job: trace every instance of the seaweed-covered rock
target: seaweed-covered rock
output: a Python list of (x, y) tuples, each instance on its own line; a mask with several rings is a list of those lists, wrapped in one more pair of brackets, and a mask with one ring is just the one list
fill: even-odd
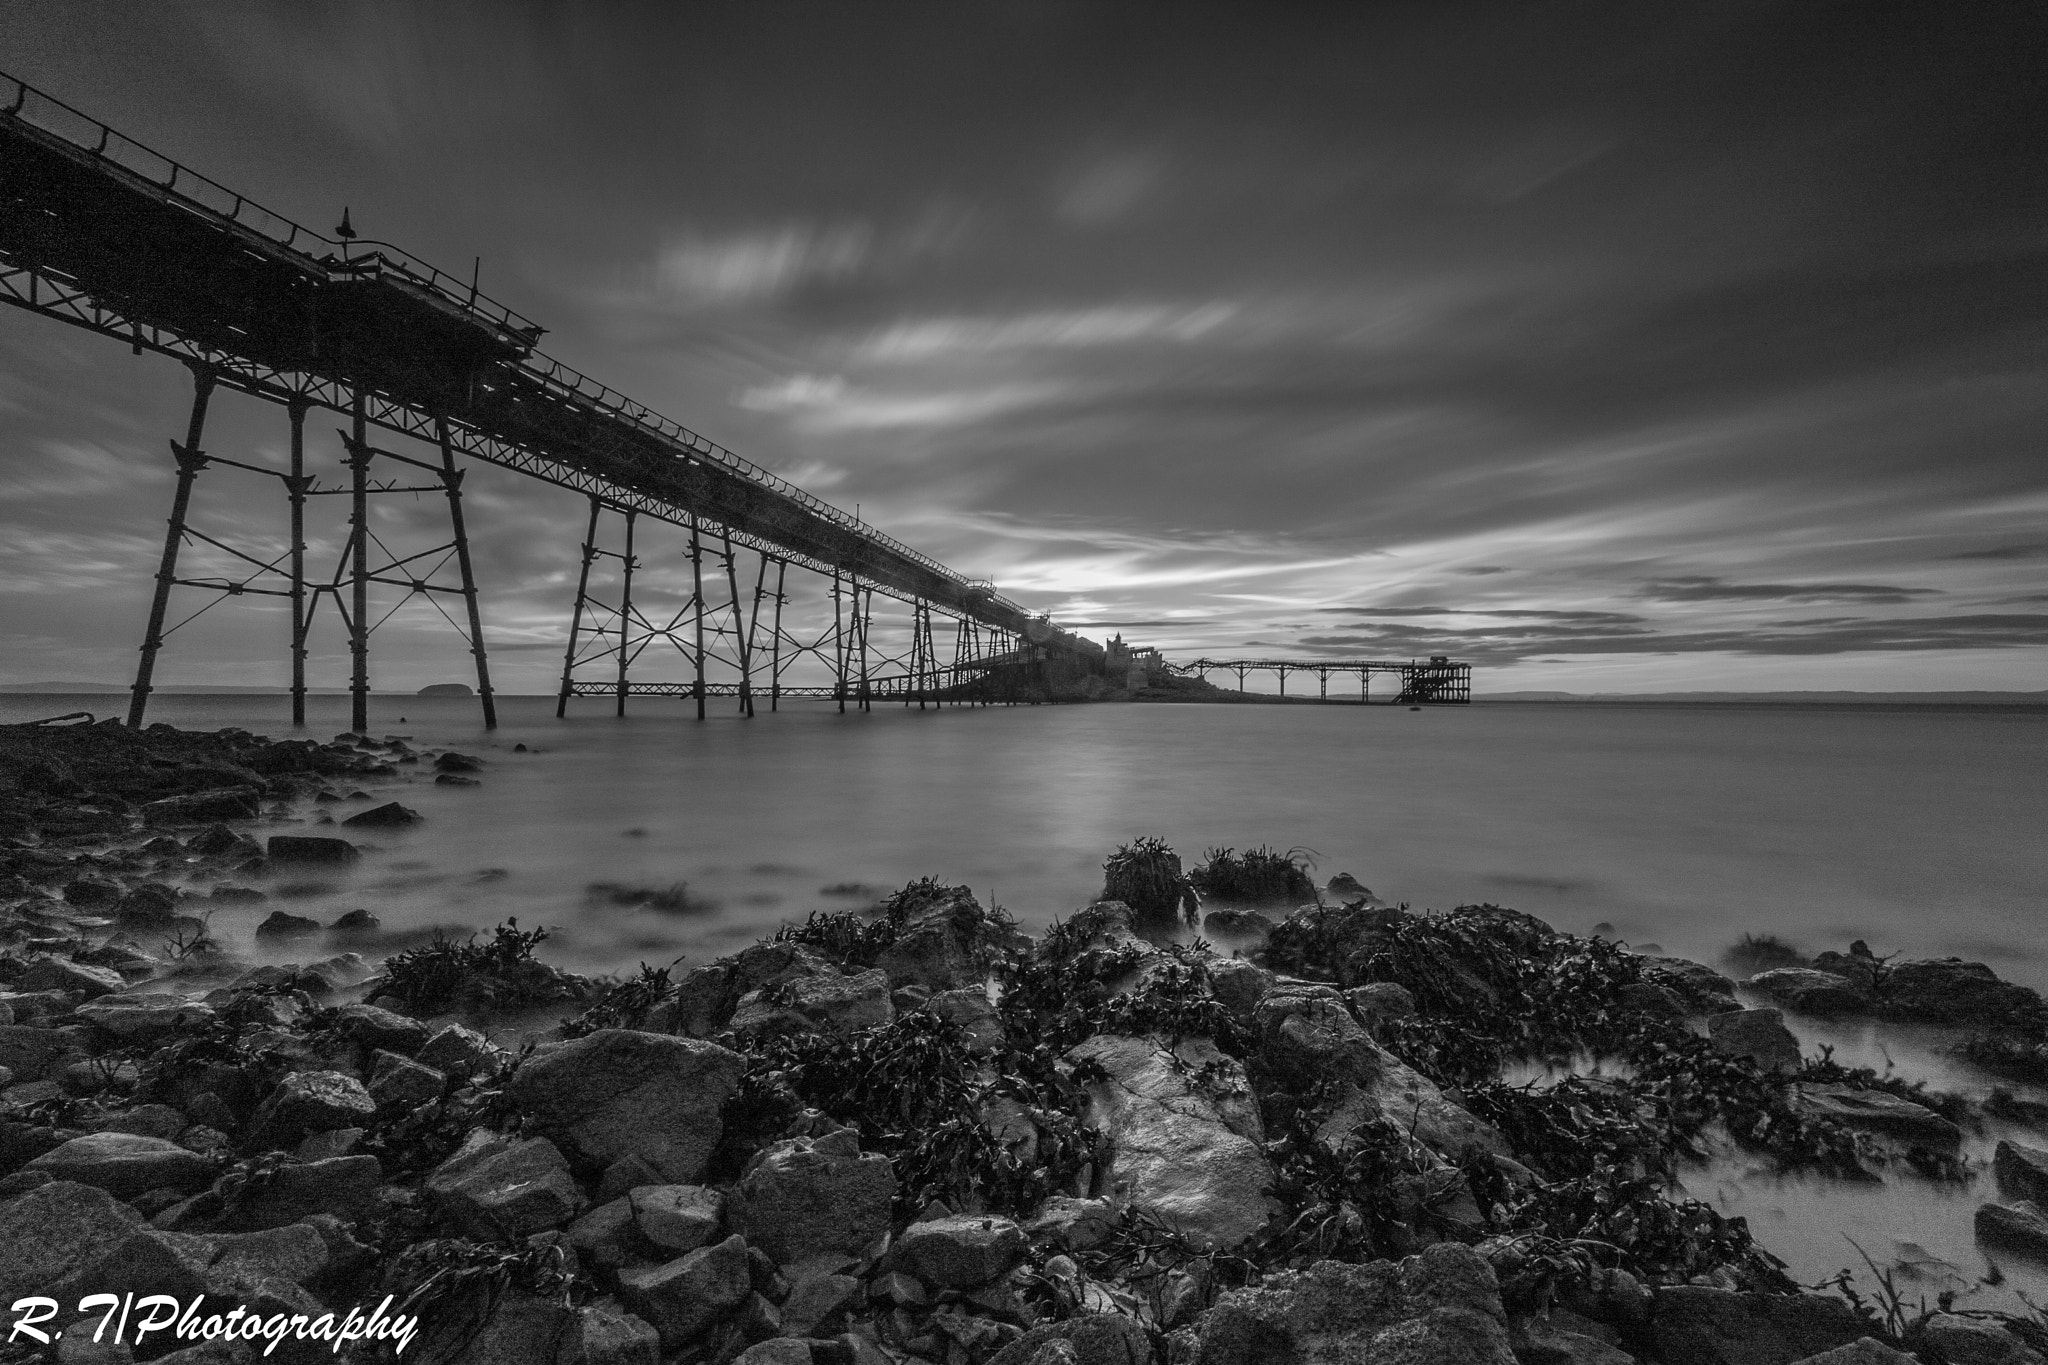
[(1226, 1292), (1201, 1322), (1193, 1365), (1342, 1365), (1359, 1360), (1396, 1365), (1513, 1365), (1505, 1315), (1492, 1269), (1471, 1247), (1443, 1242), (1397, 1264), (1381, 1261), (1361, 1266), (1322, 1261), (1305, 1270), (1270, 1275), (1260, 1287)]
[(1656, 1293), (1651, 1312), (1650, 1333), (1661, 1359), (1671, 1365), (1783, 1365), (1851, 1343), (1865, 1335), (1868, 1324), (1841, 1299), (1802, 1294), (1775, 1294), (1686, 1285), (1665, 1288)]
[(894, 941), (882, 952), (878, 963), (892, 987), (916, 984), (935, 992), (955, 989), (981, 979), (989, 954), (1007, 938), (1006, 931), (982, 909), (967, 886), (946, 887), (917, 883), (892, 897), (890, 913), (900, 921)]
[(720, 1108), (737, 1087), (746, 1059), (723, 1047), (698, 1040), (620, 1029), (604, 1029), (559, 1046), (526, 1062), (513, 1076), (507, 1090), (511, 1100), (532, 1117), (534, 1125), (595, 1160), (611, 1162), (630, 1154), (643, 1158), (669, 1182), (690, 1183), (700, 1175), (721, 1134)]
[(855, 1131), (842, 1129), (820, 1137), (786, 1139), (761, 1150), (749, 1163), (727, 1204), (728, 1226), (784, 1267), (829, 1263), (832, 1268), (857, 1258), (888, 1228), (890, 1208), (898, 1188), (889, 1160), (880, 1154), (861, 1151)]
[[(466, 1079), (494, 1069), (504, 1054), (482, 1034), (460, 1023), (451, 1023), (434, 1032), (418, 1049), (414, 1056), (416, 1061), (452, 1076)], [(401, 1046), (393, 1050), (406, 1051)], [(378, 1014), (390, 1013), (379, 1009)], [(377, 1044), (389, 1047), (389, 1043)]]
[(1198, 1241), (1235, 1247), (1262, 1229), (1277, 1208), (1264, 1192), (1275, 1178), (1261, 1145), (1264, 1135), (1240, 1065), (1205, 1039), (1185, 1038), (1170, 1046), (1162, 1040), (1105, 1034), (1087, 1040), (1069, 1051), (1068, 1060), (1101, 1075), (1088, 1086), (1088, 1122), (1105, 1132), (1113, 1149), (1107, 1174), (1112, 1189)]

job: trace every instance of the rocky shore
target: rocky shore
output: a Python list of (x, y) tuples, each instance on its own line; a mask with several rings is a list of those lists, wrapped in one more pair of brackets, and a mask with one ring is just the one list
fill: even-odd
[[(395, 801), (352, 816), (329, 834), (262, 834), (262, 822), (331, 806), (357, 782), (409, 772), (477, 782), (479, 760), (356, 735), (319, 743), (100, 725), (0, 726), (0, 1305), (43, 1295), (70, 1309), (85, 1294), (168, 1294), (310, 1321), (380, 1304), (419, 1327), (401, 1358), (466, 1365), (1562, 1365), (2048, 1362), (2048, 1328), (2034, 1318), (1793, 1283), (1742, 1223), (1673, 1191), (1681, 1167), (1721, 1150), (1833, 1180), (1979, 1181), (1961, 1146), (1984, 1107), (1800, 1052), (1780, 1010), (1958, 1026), (1973, 1063), (2036, 1080), (2048, 1032), (2042, 998), (1971, 963), (1884, 960), (1860, 945), (1734, 980), (1704, 965), (1569, 935), (1495, 905), (1424, 914), (1384, 904), (1347, 877), (1318, 892), (1263, 849), (1183, 875), (1170, 850), (1147, 840), (1110, 856), (1105, 895), (1034, 939), (962, 887), (915, 881), (866, 912), (816, 916), (726, 960), (595, 983), (544, 963), (545, 932), (508, 923), (486, 938), (388, 939), (369, 913), (326, 926), (276, 911), (258, 932), (312, 949), (298, 965), (249, 966), (208, 932), (207, 904), (251, 904), (281, 877), (361, 856), (356, 839), (417, 818)], [(1976, 1229), (2001, 1256), (2048, 1253), (2048, 1152), (2002, 1142)], [(269, 1341), (95, 1343), (83, 1329), (44, 1344), (15, 1332), (0, 1360), (225, 1362), (262, 1356)], [(2048, 1113), (1994, 1092), (1995, 1116), (2039, 1128)], [(329, 1343), (286, 1338), (274, 1359), (335, 1359)], [(370, 1340), (340, 1357), (391, 1360), (395, 1344)], [(1544, 1084), (1509, 1085), (1506, 1071), (1549, 1064)]]

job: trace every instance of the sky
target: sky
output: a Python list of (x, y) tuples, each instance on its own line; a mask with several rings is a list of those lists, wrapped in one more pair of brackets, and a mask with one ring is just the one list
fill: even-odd
[[(1477, 690), (2048, 689), (2048, 14), (2031, 4), (966, 5), (151, 4), (16, 0), (0, 9), (0, 67), (278, 211), (324, 231), (340, 219), (460, 275), (549, 329), (543, 349), (1076, 631), (1156, 645), (1170, 655), (1470, 659)], [(0, 311), (0, 681), (125, 680), (134, 668), (190, 386), (179, 365), (13, 309)], [(486, 468), (465, 486), (498, 685), (551, 692), (567, 627), (586, 509), (575, 496)], [(286, 659), (276, 604), (237, 598), (172, 637), (159, 682), (282, 682)], [(431, 610), (410, 605), (376, 637), (380, 687), (463, 678), (461, 643)], [(284, 506), (272, 481), (215, 469), (200, 480), (199, 526), (281, 548)], [(283, 412), (228, 394), (211, 414), (206, 449), (275, 468), (286, 449)], [(394, 545), (432, 545), (439, 502), (386, 498), (377, 526)], [(678, 591), (681, 542), (648, 533), (646, 592)], [(345, 683), (345, 648), (331, 621), (315, 638), (315, 683)], [(332, 414), (314, 417), (313, 467), (336, 472)], [(333, 557), (341, 532), (316, 516), (313, 558)]]

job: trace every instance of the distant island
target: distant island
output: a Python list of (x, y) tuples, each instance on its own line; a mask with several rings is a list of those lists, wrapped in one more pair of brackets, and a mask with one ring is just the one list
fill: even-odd
[(468, 697), (474, 695), (471, 687), (466, 684), (453, 682), (431, 684), (420, 689), (416, 695), (423, 697)]

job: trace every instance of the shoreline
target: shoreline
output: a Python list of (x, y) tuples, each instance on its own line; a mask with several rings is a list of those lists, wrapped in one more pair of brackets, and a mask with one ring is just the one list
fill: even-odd
[[(25, 1061), (8, 1088), (0, 1228), (32, 1198), (126, 1238), (259, 1236), (311, 1227), (325, 1251), (297, 1289), (326, 1303), (402, 1272), (429, 1281), (428, 1249), (511, 1295), (481, 1331), (503, 1335), (522, 1314), (596, 1330), (714, 1364), (793, 1341), (814, 1361), (992, 1360), (1021, 1342), (1079, 1341), (1104, 1312), (1168, 1351), (1229, 1361), (1230, 1322), (1291, 1323), (1316, 1278), (1440, 1274), (1466, 1286), (1456, 1307), (1490, 1323), (1486, 1349), (1533, 1351), (1563, 1333), (1657, 1360), (1709, 1325), (1785, 1343), (1849, 1330), (1907, 1344), (1954, 1325), (1861, 1315), (1839, 1296), (1798, 1294), (1738, 1221), (1662, 1193), (1678, 1161), (1721, 1134), (1782, 1168), (1953, 1182), (1955, 1125), (1982, 1121), (1967, 1102), (1804, 1058), (1772, 1009), (1744, 1009), (1731, 980), (1697, 963), (1642, 957), (1492, 906), (1426, 916), (1382, 905), (1353, 883), (1320, 909), (1212, 912), (1203, 928), (1234, 954), (1154, 941), (1187, 933), (1154, 892), (1185, 886), (1175, 858), (1032, 941), (962, 888), (914, 882), (870, 913), (822, 915), (684, 976), (596, 982), (547, 968), (515, 925), (471, 944), (384, 942), (359, 922), (361, 959), (250, 969), (186, 942), (161, 956), (140, 938), (189, 935), (179, 881), (262, 882), (280, 845), (257, 846), (247, 832), (352, 778), (439, 770), (437, 781), (488, 781), (479, 761), (389, 741), (311, 742), (92, 727), (5, 727), (9, 923), (7, 1057)], [(1997, 1025), (2008, 1049), (1980, 1059), (2023, 1070), (2041, 1063), (2038, 995), (1947, 964), (1895, 964), (1853, 951), (1764, 972), (1742, 985), (1799, 1012)], [(515, 1057), (471, 1029), (512, 1007), (576, 1011), (546, 1044)], [(748, 1289), (702, 1323), (679, 1316), (672, 1287), (739, 1266)], [(1566, 1062), (1564, 1080), (1527, 1092), (1497, 1084), (1501, 1064), (1529, 1054)], [(1630, 1059), (1632, 1075), (1569, 1075), (1581, 1050)], [(808, 1205), (841, 1197), (858, 1227), (804, 1222)], [(667, 1077), (656, 1123), (623, 1075)], [(2033, 1236), (2023, 1212), (1992, 1216), (1995, 1238)], [(2000, 1156), (1999, 1184), (2026, 1188), (2027, 1158)], [(695, 1155), (673, 1151), (677, 1127), (712, 1135)], [(279, 835), (288, 857), (348, 856)], [(705, 1240), (678, 1250), (682, 1223)]]

